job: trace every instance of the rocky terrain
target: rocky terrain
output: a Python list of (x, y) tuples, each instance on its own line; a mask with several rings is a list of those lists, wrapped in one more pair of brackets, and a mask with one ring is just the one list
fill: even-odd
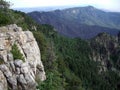
[(37, 43), (32, 33), (33, 32), (27, 31), (22, 31), (22, 28), (17, 26), (16, 24), (11, 24), (6, 26), (0, 27), (0, 90), (36, 90), (37, 83), (36, 80), (39, 81), (43, 81), (47, 78), (46, 77), (43, 64), (42, 64), (40, 51), (38, 47)]
[[(120, 17), (119, 13), (109, 13), (98, 10), (92, 7), (74, 8), (61, 11), (62, 10), (58, 10), (51, 12), (41, 12), (41, 17), (39, 12), (33, 12), (32, 16), (36, 20), (42, 21), (41, 24), (37, 23), (29, 17), (29, 16), (22, 12), (9, 9), (9, 2), (1, 0), (0, 3), (3, 7), (0, 8), (0, 90), (119, 90), (120, 88), (120, 34), (118, 29), (120, 28)], [(42, 22), (44, 21), (53, 23), (57, 26), (60, 26), (60, 28), (56, 28), (55, 26), (47, 25), (48, 24)], [(77, 36), (78, 38), (72, 38), (64, 37), (63, 35), (71, 37)], [(88, 40), (82, 40), (84, 39), (90, 39)], [(80, 35), (81, 38), (78, 37)]]
[(119, 58), (120, 52), (120, 47), (119, 49), (120, 45), (120, 39), (119, 41), (120, 36), (118, 33), (118, 36), (114, 37), (116, 36), (110, 36), (110, 35), (106, 33), (102, 33), (100, 34), (93, 39), (91, 40), (90, 44), (93, 51), (92, 50), (93, 56), (93, 60), (101, 63), (101, 67), (102, 67), (100, 71), (104, 71), (109, 70), (115, 71), (120, 69), (120, 56)]

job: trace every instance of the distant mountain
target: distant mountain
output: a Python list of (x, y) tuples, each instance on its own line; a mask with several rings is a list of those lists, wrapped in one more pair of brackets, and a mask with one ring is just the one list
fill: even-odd
[[(45, 6), (47, 7), (36, 7), (22, 8), (13, 8), (14, 10), (21, 11), (27, 13), (35, 11), (43, 12), (44, 10), (45, 12), (52, 11), (58, 9), (62, 10), (63, 9), (72, 7), (70, 6), (47, 6), (49, 7)], [(74, 6), (73, 5), (73, 7), (74, 7)]]
[(80, 37), (86, 39), (91, 38), (98, 34), (98, 33), (105, 32), (116, 35), (115, 34), (120, 30), (120, 13), (107, 12), (103, 11), (102, 11), (91, 6), (86, 6), (88, 7), (81, 7), (71, 8), (63, 10), (58, 10), (47, 12), (32, 12), (27, 14), (32, 17), (34, 19), (39, 23), (44, 24), (48, 24), (52, 25), (56, 28), (58, 32), (64, 35), (71, 37)]

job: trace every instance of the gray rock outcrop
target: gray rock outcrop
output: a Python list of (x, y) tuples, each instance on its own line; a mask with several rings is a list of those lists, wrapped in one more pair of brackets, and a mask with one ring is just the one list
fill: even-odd
[[(42, 64), (40, 51), (38, 47), (37, 43), (32, 33), (33, 32), (27, 31), (22, 31), (22, 28), (17, 26), (16, 24), (11, 24), (13, 25), (3, 26), (5, 27), (0, 27), (0, 90), (7, 90), (9, 88), (11, 90), (36, 90), (36, 86), (37, 84), (36, 79), (42, 81), (44, 81), (46, 78), (43, 64)], [(23, 60), (19, 58), (15, 59), (14, 56), (14, 55), (11, 51), (14, 44), (18, 47), (18, 49), (22, 55), (24, 59), (25, 60)]]
[(119, 37), (115, 36), (112, 36), (106, 33), (101, 33), (93, 39), (91, 40), (91, 44), (90, 44), (92, 48), (92, 53), (91, 57), (92, 55), (92, 60), (93, 60), (99, 63), (100, 64), (99, 69), (100, 69), (99, 72), (103, 72), (104, 70), (104, 72), (108, 70), (112, 70), (113, 71), (117, 67), (119, 67), (120, 57), (119, 58), (120, 54), (120, 48), (119, 48), (120, 46), (119, 41)]
[(0, 72), (0, 90), (7, 90), (7, 82), (5, 77), (1, 71)]

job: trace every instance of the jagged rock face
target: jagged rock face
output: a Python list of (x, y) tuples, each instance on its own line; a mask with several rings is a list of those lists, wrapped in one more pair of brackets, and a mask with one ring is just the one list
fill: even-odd
[(120, 56), (119, 58), (120, 52), (119, 37), (115, 36), (110, 36), (109, 34), (105, 33), (101, 33), (92, 40), (91, 41), (90, 43), (93, 51), (93, 55), (92, 58), (93, 60), (98, 62), (101, 63), (100, 72), (103, 71), (105, 71), (109, 69), (117, 71), (115, 70), (120, 68)]
[[(0, 27), (0, 82), (0, 90), (7, 90), (8, 86), (10, 90), (36, 90), (36, 86), (37, 84), (35, 80), (38, 79), (36, 80), (44, 81), (46, 78), (44, 68), (42, 63), (41, 60), (40, 50), (39, 49), (36, 41), (32, 33), (33, 32), (27, 31), (22, 31), (22, 28), (17, 26), (16, 24), (12, 24), (14, 25), (3, 26), (5, 27)], [(12, 53), (11, 54), (12, 47), (15, 43), (16, 44), (21, 54), (23, 55), (24, 59), (25, 60), (21, 60), (18, 58), (19, 59), (14, 59), (14, 57)], [(7, 83), (6, 81), (7, 79)]]
[(7, 90), (7, 82), (5, 77), (1, 71), (0, 72), (0, 90)]

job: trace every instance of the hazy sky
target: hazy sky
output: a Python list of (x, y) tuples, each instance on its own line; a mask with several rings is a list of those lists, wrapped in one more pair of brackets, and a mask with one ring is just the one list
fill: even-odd
[(98, 8), (104, 9), (112, 11), (119, 11), (120, 13), (120, 0), (7, 0), (5, 1), (9, 1), (15, 5), (11, 6), (14, 8), (29, 7), (37, 7), (52, 6), (71, 6), (69, 5), (74, 6), (83, 6), (90, 5), (94, 6)]

